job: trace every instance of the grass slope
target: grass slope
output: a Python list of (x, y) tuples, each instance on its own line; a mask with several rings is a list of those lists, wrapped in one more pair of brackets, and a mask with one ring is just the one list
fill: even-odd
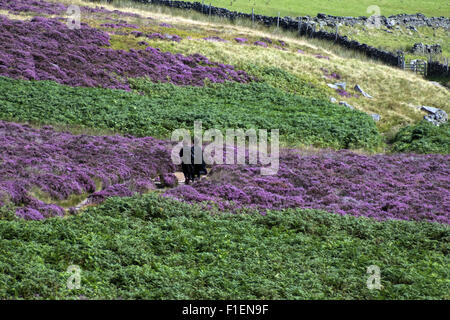
[[(343, 299), (448, 299), (449, 274), (448, 255), (449, 227), (440, 224), (393, 221), (380, 223), (368, 219), (337, 215), (318, 211), (296, 210), (269, 212), (264, 216), (257, 214), (211, 214), (196, 207), (153, 195), (130, 198), (112, 198), (99, 207), (91, 207), (81, 214), (65, 219), (53, 218), (43, 221), (0, 220), (0, 299), (77, 299), (81, 296), (93, 299)], [(369, 275), (365, 272), (370, 265), (380, 266), (382, 290), (368, 290), (366, 284)], [(69, 265), (81, 266), (81, 288), (71, 291), (65, 287), (70, 274), (66, 272)], [(4, 218), (10, 217), (6, 209), (2, 208)]]

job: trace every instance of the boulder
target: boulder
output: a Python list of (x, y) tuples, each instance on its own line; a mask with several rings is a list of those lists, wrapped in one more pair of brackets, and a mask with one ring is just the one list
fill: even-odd
[(415, 43), (412, 48), (411, 51), (412, 53), (417, 54), (441, 54), (442, 52), (442, 48), (440, 44), (428, 45), (421, 43)]
[(328, 84), (326, 85), (333, 89), (337, 90), (338, 88), (339, 87), (334, 84)]
[(364, 96), (368, 98), (373, 98), (373, 97), (364, 91), (359, 85), (355, 85), (354, 89), (359, 92)]
[(326, 84), (331, 88), (336, 90), (340, 89), (345, 90), (346, 88), (346, 82), (339, 82), (341, 83), (330, 84)]
[(380, 115), (376, 114), (371, 114), (371, 116), (375, 122), (376, 122), (380, 121), (381, 117)]
[(424, 119), (429, 122), (436, 126), (440, 126), (442, 124), (446, 123), (448, 120), (448, 116), (446, 112), (445, 111), (438, 108), (426, 106), (421, 106), (421, 110), (428, 112), (428, 115), (424, 116)]
[(344, 101), (340, 101), (339, 104), (344, 106), (352, 110), (354, 110), (354, 107), (349, 104), (348, 103)]
[(339, 83), (335, 83), (336, 86), (341, 89), (344, 90), (346, 89), (346, 82), (341, 82)]
[(428, 106), (422, 106), (421, 109), (422, 110), (427, 112), (431, 114), (434, 114), (439, 110), (441, 109), (437, 108)]

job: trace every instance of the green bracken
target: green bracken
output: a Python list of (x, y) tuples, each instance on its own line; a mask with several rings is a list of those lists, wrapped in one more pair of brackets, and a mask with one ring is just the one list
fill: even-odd
[(400, 130), (395, 137), (393, 143), (393, 151), (398, 152), (427, 153), (433, 153), (450, 154), (450, 124), (447, 123), (438, 127), (424, 120), (421, 122), (415, 125), (405, 127)]
[[(320, 211), (300, 210), (248, 214), (210, 213), (198, 207), (150, 194), (131, 198), (111, 198), (99, 207), (92, 207), (78, 215), (67, 218), (52, 218), (44, 221), (0, 220), (0, 298), (37, 299), (78, 299), (83, 296), (89, 299), (379, 299), (448, 299), (449, 285), (448, 253), (449, 227), (441, 224), (398, 221), (377, 222), (371, 219), (337, 215)], [(380, 266), (382, 290), (369, 290), (366, 284), (368, 277), (367, 268), (372, 265)], [(67, 282), (71, 274), (66, 270), (71, 264), (81, 267), (81, 289), (68, 290)]]
[(321, 99), (306, 98), (277, 89), (264, 83), (237, 84), (233, 83), (217, 84), (208, 84), (204, 87), (180, 87), (165, 83), (154, 84), (144, 79), (129, 79), (135, 92), (97, 88), (74, 88), (60, 85), (50, 81), (25, 81), (0, 78), (0, 119), (39, 124), (60, 124), (82, 126), (138, 136), (151, 136), (169, 139), (173, 131), (180, 128), (193, 129), (194, 120), (202, 121), (203, 129), (215, 128), (224, 131), (229, 128), (240, 129), (279, 129), (281, 141), (285, 144), (306, 146), (374, 150), (381, 146), (381, 137), (371, 117), (363, 112), (349, 109)]

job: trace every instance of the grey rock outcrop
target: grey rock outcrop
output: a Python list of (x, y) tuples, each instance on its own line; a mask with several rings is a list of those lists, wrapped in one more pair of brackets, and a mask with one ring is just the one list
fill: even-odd
[(443, 124), (447, 122), (448, 120), (448, 116), (446, 112), (445, 111), (438, 108), (426, 106), (421, 106), (421, 110), (425, 111), (429, 114), (425, 116), (424, 115), (424, 119), (434, 125), (438, 126)]
[(327, 84), (328, 86), (329, 87), (336, 90), (339, 89), (345, 90), (346, 88), (346, 82), (338, 82), (340, 83), (331, 84)]
[(351, 105), (344, 101), (340, 101), (339, 104), (344, 106), (352, 110), (354, 110), (354, 107)]
[(412, 53), (417, 54), (442, 54), (442, 49), (441, 45), (437, 44), (432, 45), (428, 45), (421, 43), (415, 43), (412, 48), (411, 51)]
[(370, 94), (366, 93), (359, 85), (355, 85), (354, 89), (359, 92), (364, 96), (368, 98), (373, 98)]
[(377, 114), (371, 114), (371, 116), (375, 122), (377, 122), (381, 120), (381, 116)]

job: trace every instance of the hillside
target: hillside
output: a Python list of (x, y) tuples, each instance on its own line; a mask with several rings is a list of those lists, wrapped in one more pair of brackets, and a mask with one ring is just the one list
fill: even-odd
[[(70, 0), (0, 1), (0, 250), (0, 299), (434, 299), (449, 299), (448, 246), (450, 231), (450, 130), (442, 115), (450, 112), (450, 90), (420, 75), (383, 64), (329, 42), (299, 37), (293, 33), (205, 16), (196, 13), (124, 1), (110, 3)], [(258, 163), (234, 163), (238, 148), (220, 145), (213, 157), (219, 162), (233, 154), (233, 163), (208, 164), (207, 176), (188, 184), (173, 156), (175, 143), (170, 139), (182, 129), (193, 130), (196, 121), (201, 121), (203, 132), (228, 135), (229, 129), (269, 130), (269, 140), (258, 130), (258, 142), (270, 143), (277, 170), (268, 175), (261, 174), (267, 167), (259, 153)], [(381, 269), (381, 287), (374, 291), (367, 286), (367, 267), (375, 265)], [(80, 6), (80, 28), (68, 27), (67, 9), (70, 4)], [(80, 288), (68, 288), (69, 265), (82, 269)], [(439, 109), (439, 127), (424, 119), (423, 106)], [(403, 2), (393, 2), (389, 10), (403, 12)], [(252, 151), (250, 140), (242, 152), (250, 159)], [(431, 13), (442, 9), (440, 1), (428, 7)], [(346, 14), (356, 14), (365, 2), (361, 2)], [(411, 1), (408, 7), (423, 10), (422, 5)], [(309, 4), (304, 10), (311, 13), (318, 9)], [(275, 151), (277, 136), (281, 147)]]

